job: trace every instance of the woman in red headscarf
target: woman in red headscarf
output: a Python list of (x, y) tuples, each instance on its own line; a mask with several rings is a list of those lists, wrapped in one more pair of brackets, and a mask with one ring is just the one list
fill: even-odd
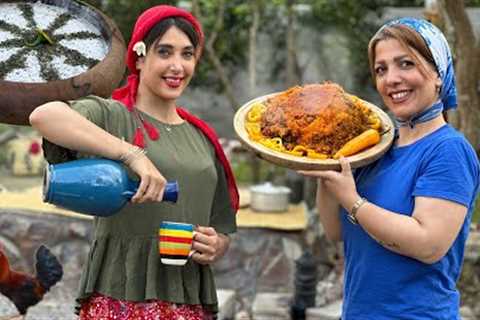
[[(92, 96), (67, 103), (54, 101), (38, 107), (30, 116), (30, 123), (43, 135), (45, 154), (50, 163), (94, 155), (123, 161), (128, 168), (140, 178), (140, 185), (130, 204), (114, 216), (94, 219), (95, 235), (80, 284), (79, 303), (80, 319), (210, 319), (217, 311), (217, 299), (212, 271), (209, 265), (225, 254), (230, 242), (228, 235), (236, 230), (235, 213), (238, 208), (238, 194), (232, 172), (214, 132), (202, 121), (177, 106), (176, 101), (181, 95), (192, 77), (201, 53), (204, 38), (200, 23), (188, 12), (172, 6), (160, 5), (148, 9), (137, 19), (127, 51), (127, 65), (131, 73), (126, 86), (115, 91), (110, 100)], [(165, 220), (190, 223), (197, 226), (193, 244), (194, 253), (185, 266), (162, 265), (158, 251), (157, 233), (160, 222)], [(167, 179), (179, 181), (180, 195), (176, 205), (160, 202)]]

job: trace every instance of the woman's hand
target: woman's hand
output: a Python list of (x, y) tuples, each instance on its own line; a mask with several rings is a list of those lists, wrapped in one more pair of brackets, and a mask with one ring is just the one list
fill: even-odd
[(345, 208), (349, 208), (359, 198), (349, 161), (342, 156), (339, 160), (341, 167), (341, 171), (299, 171), (300, 174), (313, 177), (320, 178), (322, 183), (327, 189)]
[(206, 265), (215, 262), (225, 254), (228, 248), (230, 243), (230, 239), (227, 235), (221, 234), (216, 232), (214, 228), (210, 227), (197, 226), (195, 231), (192, 249), (196, 251), (192, 256), (192, 259), (197, 263)]
[(162, 201), (165, 188), (167, 181), (151, 161), (145, 154), (140, 154), (130, 161), (128, 165), (140, 178), (140, 184), (137, 191), (131, 200), (134, 203), (143, 203), (149, 201)]

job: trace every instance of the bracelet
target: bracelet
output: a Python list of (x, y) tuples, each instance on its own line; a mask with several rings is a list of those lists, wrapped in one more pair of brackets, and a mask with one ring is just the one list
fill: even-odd
[(355, 202), (350, 212), (347, 216), (351, 223), (356, 224), (358, 224), (358, 220), (356, 218), (357, 211), (359, 210), (361, 206), (368, 202), (366, 198), (362, 197)]
[(136, 159), (141, 156), (146, 154), (146, 150), (137, 146), (133, 146), (127, 153), (120, 156), (119, 161), (120, 161), (126, 165), (128, 166)]

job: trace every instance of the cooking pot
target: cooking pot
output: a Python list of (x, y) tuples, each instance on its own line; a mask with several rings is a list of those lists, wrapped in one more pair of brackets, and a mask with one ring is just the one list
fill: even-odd
[(289, 200), (289, 195), (291, 191), (288, 187), (282, 186), (273, 186), (270, 182), (266, 182), (266, 183), (250, 187), (250, 191), (251, 195), (250, 204), (251, 209), (255, 211), (266, 212), (284, 212), (288, 210)]

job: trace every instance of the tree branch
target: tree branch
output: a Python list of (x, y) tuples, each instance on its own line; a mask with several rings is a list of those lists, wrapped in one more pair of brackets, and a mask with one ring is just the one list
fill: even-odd
[[(234, 93), (233, 86), (225, 70), (221, 61), (215, 52), (214, 45), (219, 33), (223, 26), (223, 17), (225, 10), (225, 5), (224, 0), (219, 0), (217, 13), (215, 23), (213, 29), (209, 35), (205, 42), (205, 50), (208, 58), (213, 65), (216, 73), (225, 89), (225, 94), (230, 103), (231, 106), (234, 111), (238, 110), (239, 104)], [(203, 20), (199, 6), (198, 1), (194, 0), (192, 2), (192, 12), (199, 20)]]
[(475, 37), (472, 25), (468, 16), (464, 5), (464, 1), (452, 0), (441, 0), (442, 3), (445, 9), (444, 13), (448, 16), (449, 22), (452, 26), (454, 31), (454, 35), (459, 48), (463, 48), (470, 49), (475, 47), (476, 41), (472, 41)]
[(260, 6), (258, 0), (251, 0), (250, 5), (252, 12), (253, 17), (251, 25), (249, 31), (249, 90), (249, 94), (253, 96), (256, 85), (256, 81), (257, 83), (256, 76), (256, 60), (257, 48), (256, 44), (257, 40), (257, 32), (259, 27), (260, 13)]

